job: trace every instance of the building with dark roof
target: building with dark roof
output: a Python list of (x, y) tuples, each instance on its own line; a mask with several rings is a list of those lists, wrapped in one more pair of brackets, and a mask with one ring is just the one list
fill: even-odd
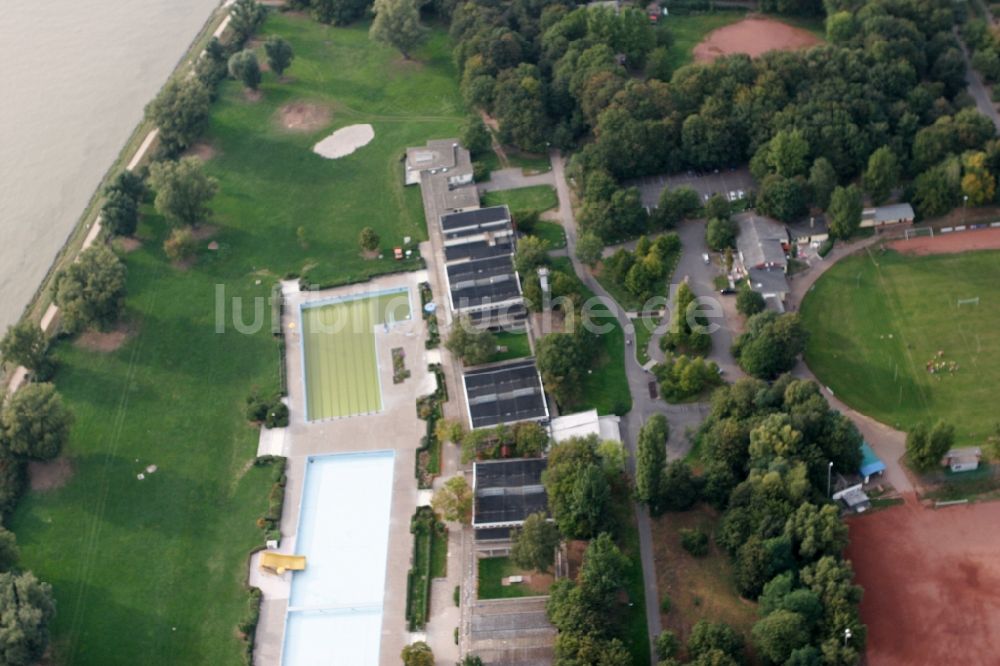
[(543, 421), (549, 416), (541, 379), (534, 359), (521, 359), (514, 361), (471, 370), (464, 373), (463, 383), (471, 428), (489, 427), (501, 424), (532, 420)]
[(862, 212), (862, 219), (859, 226), (862, 228), (879, 227), (889, 225), (908, 223), (913, 223), (915, 216), (912, 206), (906, 202), (865, 209)]
[(548, 513), (547, 495), (542, 482), (542, 474), (547, 466), (547, 458), (531, 458), (475, 462), (473, 469), (473, 483), (474, 501), (472, 526), (478, 530), (497, 530), (496, 535), (502, 536), (500, 529), (520, 526), (529, 515), (540, 512)]
[(738, 217), (739, 233), (737, 240), (738, 257), (745, 271), (752, 269), (777, 268), (783, 271), (787, 268), (786, 248), (788, 241), (788, 233), (784, 225), (764, 217), (753, 215), (746, 215)]
[(440, 222), (442, 231), (447, 233), (469, 228), (483, 229), (500, 228), (511, 223), (512, 219), (507, 205), (502, 205), (451, 213), (441, 216)]
[(507, 304), (521, 303), (522, 298), (519, 282), (512, 266), (511, 257), (508, 255), (450, 264), (446, 268), (450, 292), (452, 309), (456, 312), (467, 312), (483, 308), (492, 309)]

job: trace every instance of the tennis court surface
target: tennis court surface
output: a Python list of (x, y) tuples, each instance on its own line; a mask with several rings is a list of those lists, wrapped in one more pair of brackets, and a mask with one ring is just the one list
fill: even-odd
[[(383, 409), (379, 375), (379, 358), (375, 340), (376, 328), (383, 327), (387, 330), (393, 323), (411, 319), (411, 311), (408, 288), (401, 288), (387, 291), (303, 304), (300, 309), (303, 368), (306, 398), (306, 418), (311, 421), (375, 413)], [(385, 362), (391, 363), (387, 350), (383, 350)]]

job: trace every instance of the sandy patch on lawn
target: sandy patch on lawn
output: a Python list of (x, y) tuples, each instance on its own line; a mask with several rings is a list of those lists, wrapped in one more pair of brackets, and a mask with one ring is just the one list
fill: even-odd
[(808, 31), (766, 17), (749, 17), (741, 21), (712, 31), (693, 49), (694, 59), (699, 62), (710, 61), (725, 55), (741, 53), (756, 57), (773, 50), (791, 51), (810, 47), (823, 42), (820, 38)]
[(142, 241), (134, 237), (120, 237), (115, 240), (115, 245), (120, 251), (127, 254), (135, 251), (142, 247)]
[(277, 120), (281, 127), (287, 130), (301, 132), (309, 132), (318, 130), (329, 124), (332, 116), (330, 108), (324, 105), (304, 102), (294, 102), (282, 106), (279, 110)]
[(88, 329), (78, 336), (75, 342), (77, 347), (90, 351), (102, 353), (109, 353), (119, 349), (134, 331), (128, 324), (123, 323), (106, 332), (92, 329)]
[(374, 137), (373, 127), (369, 124), (358, 124), (341, 128), (315, 145), (312, 151), (327, 159), (337, 159), (349, 155), (370, 142)]
[(73, 467), (68, 457), (60, 456), (54, 460), (45, 462), (37, 461), (32, 461), (28, 463), (29, 484), (32, 491), (47, 491), (63, 487), (73, 475)]
[(259, 102), (262, 98), (262, 93), (259, 89), (255, 90), (247, 88), (246, 87), (243, 91), (244, 100), (250, 103), (255, 103)]
[(198, 241), (204, 241), (214, 236), (219, 230), (218, 226), (209, 224), (210, 225), (201, 225), (191, 228), (191, 232), (194, 239)]
[(215, 157), (218, 153), (217, 147), (207, 142), (199, 142), (189, 147), (184, 156), (193, 156), (198, 158), (204, 162), (206, 162)]

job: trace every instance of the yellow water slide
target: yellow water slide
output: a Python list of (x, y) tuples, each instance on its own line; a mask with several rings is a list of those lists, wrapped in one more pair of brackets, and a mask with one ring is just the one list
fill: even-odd
[(306, 569), (306, 556), (281, 554), (274, 552), (266, 551), (261, 554), (259, 565), (261, 569), (273, 572), (279, 575), (283, 574), (287, 571), (300, 571)]

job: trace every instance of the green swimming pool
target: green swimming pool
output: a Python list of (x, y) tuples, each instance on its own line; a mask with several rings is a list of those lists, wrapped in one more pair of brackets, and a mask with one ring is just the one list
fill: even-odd
[[(303, 369), (306, 399), (306, 418), (311, 421), (378, 412), (383, 408), (379, 375), (379, 354), (375, 342), (375, 329), (412, 318), (408, 289), (402, 289), (387, 291), (301, 305), (300, 313)], [(386, 348), (382, 351), (385, 363), (392, 363)]]

